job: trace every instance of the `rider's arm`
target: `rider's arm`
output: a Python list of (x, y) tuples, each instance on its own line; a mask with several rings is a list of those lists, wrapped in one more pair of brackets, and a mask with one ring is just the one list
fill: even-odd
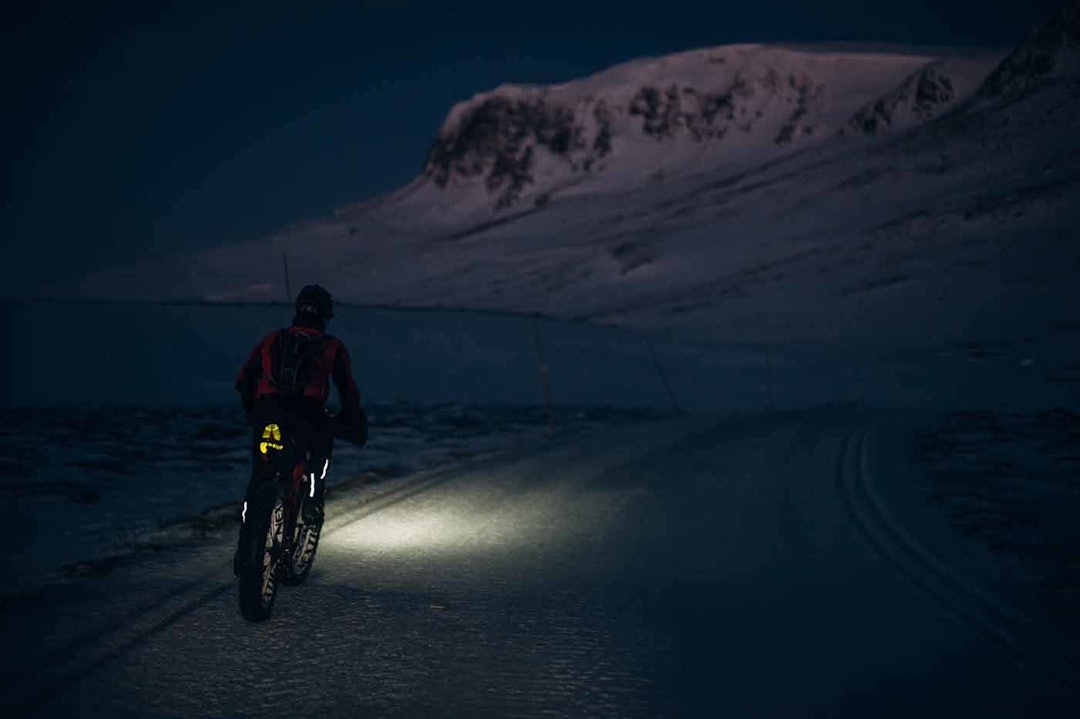
[(352, 429), (351, 441), (357, 445), (362, 445), (366, 442), (368, 433), (366, 414), (363, 409), (359, 391), (352, 373), (350, 357), (344, 345), (338, 341), (333, 363), (332, 377), (342, 403), (340, 421)]
[(272, 333), (257, 344), (240, 370), (236, 379), (235, 387), (240, 396), (242, 406), (246, 414), (250, 416), (253, 408), (255, 390), (262, 373), (262, 368), (264, 349), (276, 334)]

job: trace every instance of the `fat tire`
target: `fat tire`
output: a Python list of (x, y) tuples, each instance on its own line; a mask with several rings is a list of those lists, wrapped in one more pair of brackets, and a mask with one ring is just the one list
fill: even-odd
[(322, 519), (311, 525), (304, 522), (302, 518), (302, 512), (298, 511), (295, 540), (292, 553), (283, 563), (281, 582), (288, 586), (296, 586), (302, 583), (307, 577), (314, 563), (322, 528)]
[[(247, 520), (241, 530), (240, 563), (238, 578), (238, 598), (241, 615), (247, 620), (253, 622), (263, 621), (269, 617), (276, 597), (280, 572), (281, 529), (283, 514), (283, 504), (277, 482), (267, 482), (258, 491), (248, 507)], [(266, 562), (269, 553), (269, 567)], [(267, 578), (266, 571), (271, 572)]]

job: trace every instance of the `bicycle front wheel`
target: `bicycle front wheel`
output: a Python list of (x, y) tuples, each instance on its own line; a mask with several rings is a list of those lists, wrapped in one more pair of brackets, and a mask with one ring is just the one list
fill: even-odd
[(269, 617), (276, 597), (284, 536), (284, 503), (276, 482), (267, 482), (249, 504), (245, 523), (242, 528), (241, 557), (238, 586), (238, 597), (241, 614), (246, 619), (253, 622), (263, 621)]

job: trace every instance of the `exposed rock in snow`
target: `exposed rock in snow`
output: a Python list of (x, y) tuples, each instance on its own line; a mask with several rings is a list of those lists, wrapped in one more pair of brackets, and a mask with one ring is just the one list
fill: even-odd
[(982, 79), (991, 67), (992, 57), (973, 62), (945, 61), (917, 52), (831, 52), (753, 45), (735, 45), (631, 62), (583, 79), (552, 87), (505, 86), (454, 106), (429, 150), (422, 177), (463, 206), (505, 210), (525, 199), (543, 203), (556, 193), (584, 182), (598, 188), (627, 188), (643, 180), (684, 176), (720, 164), (761, 162), (806, 146), (854, 126), (862, 132), (879, 132), (904, 114), (904, 126), (932, 118), (974, 88), (969, 75)]
[(1033, 29), (1026, 40), (1014, 49), (989, 76), (980, 88), (979, 95), (984, 98), (1001, 98), (1009, 100), (1030, 92), (1047, 78), (1064, 75), (1076, 75), (1080, 70), (1080, 1), (1070, 0), (1050, 21)]
[(952, 78), (942, 70), (942, 63), (932, 63), (911, 75), (896, 89), (859, 110), (851, 120), (851, 127), (857, 132), (868, 134), (878, 134), (890, 128), (903, 116), (925, 122), (939, 114), (955, 99), (956, 93)]

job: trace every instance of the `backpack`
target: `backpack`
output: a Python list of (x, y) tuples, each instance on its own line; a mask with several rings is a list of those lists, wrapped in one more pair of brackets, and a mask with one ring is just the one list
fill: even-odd
[(327, 343), (327, 337), (322, 334), (311, 335), (300, 332), (294, 332), (284, 329), (279, 331), (271, 351), (271, 367), (270, 382), (281, 392), (287, 394), (299, 394), (312, 384), (318, 372), (318, 358), (322, 353)]

